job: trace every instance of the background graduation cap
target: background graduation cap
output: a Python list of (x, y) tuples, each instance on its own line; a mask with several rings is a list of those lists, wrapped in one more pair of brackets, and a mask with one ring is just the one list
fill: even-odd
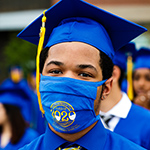
[[(39, 90), (39, 58), (40, 52), (43, 47), (49, 47), (55, 44), (63, 42), (71, 41), (81, 41), (88, 44), (92, 45), (102, 51), (112, 59), (114, 52), (139, 35), (146, 31), (146, 29), (136, 24), (110, 13), (106, 11), (81, 0), (62, 0), (50, 8), (37, 18), (22, 31), (17, 36), (32, 43), (38, 45), (37, 60), (37, 93), (39, 101), (40, 109), (44, 114), (41, 103)], [(92, 19), (91, 21), (84, 19), (83, 18), (85, 27), (81, 25), (83, 24), (78, 24), (75, 28), (73, 27), (71, 31), (68, 31), (71, 36), (69, 37), (65, 29), (68, 29), (69, 25), (71, 28), (74, 22), (73, 20), (71, 25), (69, 22), (65, 22), (59, 23), (64, 19), (70, 18), (74, 17), (82, 17)], [(80, 19), (79, 23), (80, 22), (84, 23)], [(39, 38), (39, 31), (41, 36)], [(40, 31), (41, 26), (41, 32)], [(86, 34), (86, 39), (85, 37)], [(73, 40), (72, 39), (73, 36)]]
[(135, 55), (134, 71), (135, 70), (141, 68), (146, 68), (150, 69), (150, 49), (148, 48), (143, 48), (145, 47), (142, 48), (138, 51), (137, 52)]
[(26, 88), (26, 85), (24, 83), (20, 83), (23, 85), (13, 83), (11, 80), (6, 80), (5, 83), (4, 81), (0, 87), (0, 103), (7, 104), (15, 105), (15, 106), (19, 107), (22, 114), (25, 120), (29, 123), (30, 123), (31, 119), (31, 113), (32, 115), (31, 111), (32, 107), (31, 109), (31, 97), (30, 92), (29, 94)]
[(132, 42), (130, 43), (129, 43), (124, 46), (117, 51), (116, 52), (114, 56), (113, 61), (114, 65), (115, 65), (119, 66), (125, 73), (127, 70), (127, 61), (129, 56), (133, 57), (132, 58), (133, 63), (135, 58), (134, 56), (136, 52), (135, 44)]
[(133, 98), (133, 94), (132, 79), (133, 62), (135, 61), (135, 55), (136, 51), (135, 44), (133, 43), (128, 43), (117, 51), (116, 52), (114, 56), (113, 61), (114, 65), (116, 65), (122, 69), (126, 74), (127, 75), (127, 79), (124, 79), (122, 83), (122, 91), (126, 92), (127, 93), (130, 100), (134, 99)]

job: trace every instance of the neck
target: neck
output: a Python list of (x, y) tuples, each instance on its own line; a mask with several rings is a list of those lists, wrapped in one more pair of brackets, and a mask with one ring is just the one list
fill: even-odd
[(101, 100), (101, 104), (100, 108), (101, 106), (100, 110), (103, 112), (107, 112), (113, 108), (121, 99), (122, 97), (122, 93), (120, 88), (118, 84), (117, 83), (113, 83), (112, 89), (108, 97), (102, 101)]
[(58, 132), (55, 130), (54, 129), (50, 124), (48, 124), (50, 129), (56, 134), (62, 138), (70, 142), (73, 142), (79, 139), (92, 129), (97, 123), (96, 121), (95, 123), (90, 126), (87, 128), (79, 132), (71, 134), (66, 133), (62, 133)]
[(9, 122), (6, 122), (2, 127), (1, 140), (1, 144), (0, 142), (1, 147), (5, 147), (9, 142), (12, 136), (11, 126)]

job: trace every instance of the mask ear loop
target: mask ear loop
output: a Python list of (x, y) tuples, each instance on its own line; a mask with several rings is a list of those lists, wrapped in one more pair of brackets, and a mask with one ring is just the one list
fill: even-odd
[(39, 66), (40, 58), (40, 54), (43, 48), (43, 46), (45, 35), (46, 30), (45, 25), (46, 19), (47, 19), (45, 15), (45, 13), (46, 9), (43, 13), (42, 22), (42, 27), (41, 27), (39, 36), (40, 36), (38, 47), (37, 51), (36, 62), (36, 86), (38, 101), (40, 110), (42, 113), (43, 114), (45, 113), (43, 107), (42, 108), (41, 98), (39, 90), (40, 75)]
[(103, 100), (105, 99), (105, 96), (103, 96), (103, 91), (105, 87), (105, 83), (107, 80), (106, 78), (104, 81), (103, 79), (103, 84), (100, 86), (102, 86), (102, 90), (100, 95), (100, 99)]

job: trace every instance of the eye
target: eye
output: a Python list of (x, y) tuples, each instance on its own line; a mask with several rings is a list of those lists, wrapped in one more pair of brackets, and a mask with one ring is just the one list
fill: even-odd
[(92, 77), (92, 75), (88, 73), (80, 73), (79, 76), (84, 77)]
[(49, 73), (54, 74), (62, 74), (62, 71), (58, 69), (54, 69), (56, 70), (50, 70)]
[(140, 76), (138, 75), (134, 75), (133, 80), (134, 80), (138, 81), (140, 78)]
[(150, 75), (146, 75), (145, 78), (147, 81), (150, 81)]

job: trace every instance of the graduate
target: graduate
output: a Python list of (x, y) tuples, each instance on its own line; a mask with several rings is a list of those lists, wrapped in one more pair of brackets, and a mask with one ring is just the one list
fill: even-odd
[[(6, 90), (12, 88), (18, 88), (23, 90), (26, 96), (26, 100), (25, 102), (23, 111), (25, 111), (22, 114), (25, 120), (29, 125), (29, 126), (37, 131), (38, 131), (39, 134), (41, 134), (45, 132), (45, 118), (41, 116), (41, 115), (38, 104), (37, 96), (30, 87), (26, 79), (25, 79), (21, 77), (20, 79), (20, 72), (19, 74), (20, 67), (17, 66), (13, 67), (12, 66), (11, 73), (11, 78), (9, 78), (3, 81), (1, 85), (1, 88), (6, 89)], [(42, 121), (43, 123), (43, 124), (41, 123)]]
[(110, 94), (105, 100), (101, 102), (101, 111), (100, 113), (105, 127), (116, 133), (117, 133), (134, 142), (139, 145), (147, 149), (150, 149), (150, 123), (147, 121), (150, 120), (150, 112), (140, 107), (133, 104), (127, 95), (127, 94), (122, 91), (121, 90), (121, 85), (124, 74), (124, 70), (127, 70), (127, 66), (125, 65), (130, 56), (132, 59), (134, 54), (135, 56), (136, 51), (134, 43), (130, 43), (125, 46), (116, 52), (116, 53), (113, 60), (114, 64), (113, 77), (113, 83), (112, 90)]
[[(114, 15), (106, 11), (80, 0), (62, 0), (50, 8), (37, 18), (17, 36), (21, 38), (37, 45), (38, 45), (37, 60), (37, 91), (40, 109), (46, 118), (48, 123), (45, 134), (41, 135), (40, 137), (21, 149), (30, 150), (40, 150), (38, 149), (47, 150), (62, 150), (72, 149), (83, 150), (123, 150), (127, 149), (134, 150), (142, 150), (143, 148), (126, 139), (121, 136), (107, 130), (103, 126), (100, 120), (99, 110), (101, 100), (106, 98), (109, 94), (112, 86), (112, 74), (113, 66), (112, 59), (116, 50), (126, 44), (131, 40), (147, 30), (146, 29), (138, 25)], [(41, 25), (42, 26), (39, 40), (39, 33)]]
[(9, 78), (5, 80), (4, 80), (0, 86), (1, 88), (6, 90), (11, 89), (22, 89), (22, 91), (24, 91), (26, 99), (23, 111), (24, 111), (23, 114), (23, 116), (25, 120), (28, 124), (30, 124), (32, 115), (31, 116), (32, 112), (32, 95), (28, 88), (29, 88), (26, 80), (25, 79), (17, 80), (15, 80), (19, 82), (13, 82), (15, 81), (10, 78)]
[(25, 110), (26, 102), (26, 94), (21, 89), (17, 88), (10, 88), (8, 89), (0, 87), (0, 150), (17, 150), (23, 146), (29, 143), (37, 137), (40, 135), (34, 130), (28, 127), (28, 125), (23, 116), (26, 109)]
[(150, 49), (146, 48), (142, 48), (138, 51), (137, 52), (135, 58), (136, 56), (136, 58), (134, 66), (133, 81), (134, 97), (134, 103), (143, 107), (149, 110), (150, 110)]

